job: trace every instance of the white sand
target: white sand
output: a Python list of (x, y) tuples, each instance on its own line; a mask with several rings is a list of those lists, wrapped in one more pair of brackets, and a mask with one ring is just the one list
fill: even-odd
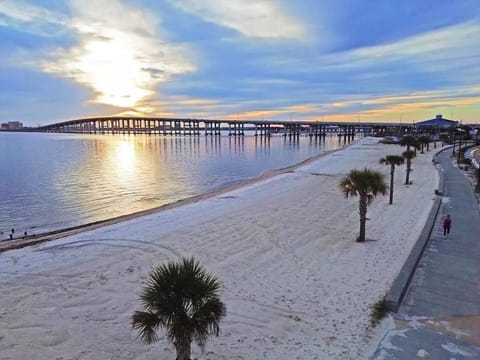
[(193, 255), (224, 283), (222, 299), (226, 302), (228, 314), (222, 323), (220, 336), (209, 341), (204, 355), (194, 346), (192, 357), (206, 359), (354, 359), (364, 357), (374, 332), (369, 328), (369, 307), (384, 295), (397, 274), (424, 225), (432, 205), (439, 176), (432, 162), (433, 150), (413, 160), (412, 186), (404, 186), (405, 166), (397, 167), (394, 204), (388, 206), (388, 196), (376, 198), (368, 211), (367, 238), (371, 240), (361, 244), (354, 241), (358, 232), (358, 198), (345, 199), (337, 186), (340, 180), (350, 169), (367, 167), (383, 171), (389, 183), (389, 167), (378, 163), (380, 157), (405, 151), (397, 145), (376, 144), (377, 139), (367, 138), (347, 148), (330, 154), (291, 173), (284, 174), (208, 199), (36, 246), (0, 254), (0, 359), (175, 359), (174, 347), (163, 339), (154, 346), (144, 346), (129, 325), (131, 313), (140, 308), (138, 295), (152, 266), (178, 257)]

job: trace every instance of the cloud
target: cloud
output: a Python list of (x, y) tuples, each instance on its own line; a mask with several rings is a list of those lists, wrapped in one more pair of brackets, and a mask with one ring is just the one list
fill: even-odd
[(158, 79), (162, 79), (165, 77), (166, 73), (163, 69), (153, 68), (142, 68), (141, 70), (149, 73), (152, 78)]
[(397, 114), (426, 110), (435, 111), (435, 109), (445, 108), (466, 107), (480, 103), (480, 88), (475, 87), (466, 88), (443, 90), (419, 92), (401, 96), (392, 96), (368, 99), (361, 103), (367, 107), (362, 114), (384, 115)]
[(259, 110), (255, 110), (240, 112), (237, 114), (231, 114), (224, 117), (226, 119), (230, 120), (243, 119), (241, 120), (250, 119), (254, 119), (271, 120), (276, 118), (280, 116), (286, 119), (292, 119), (292, 115), (295, 114), (295, 119), (298, 120), (298, 116), (304, 116), (313, 112), (318, 112), (319, 110), (318, 105), (308, 104), (295, 104), (284, 108), (280, 108)]
[(479, 74), (480, 64), (477, 60), (480, 55), (480, 48), (474, 45), (480, 42), (480, 24), (476, 22), (466, 22), (460, 24), (419, 34), (391, 43), (359, 48), (349, 51), (320, 56), (317, 63), (319, 67), (340, 70), (372, 70), (376, 72), (381, 65), (380, 73), (383, 70), (387, 71), (395, 69), (395, 71), (421, 71), (425, 73), (438, 73), (440, 77), (451, 76), (451, 72), (456, 70), (462, 72), (455, 75), (462, 76), (462, 81), (465, 74)]
[[(371, 116), (375, 110), (379, 120), (397, 121), (401, 112), (410, 113), (422, 111), (421, 119), (437, 111), (450, 112), (449, 107), (471, 107), (480, 94), (478, 87), (480, 79), (480, 48), (474, 45), (480, 42), (480, 23), (471, 21), (408, 37), (391, 43), (363, 47), (351, 50), (326, 54), (316, 54), (312, 57), (269, 54), (256, 60), (264, 70), (263, 75), (270, 74), (274, 77), (261, 82), (252, 78), (242, 83), (241, 89), (251, 89), (250, 98), (255, 95), (266, 103), (270, 100), (270, 105), (266, 108), (291, 106), (293, 98), (303, 103), (318, 103), (318, 109), (309, 114), (310, 118), (326, 115), (341, 120), (356, 119), (358, 114)], [(302, 84), (284, 82), (280, 79), (294, 79)], [(474, 120), (473, 112), (469, 115), (469, 119)], [(276, 75), (280, 80), (272, 81)], [(255, 93), (255, 87), (262, 90)], [(262, 94), (268, 94), (269, 100)]]
[(256, 59), (257, 63), (267, 71), (273, 69), (287, 77), (301, 79), (307, 86), (324, 88), (329, 93), (349, 92), (378, 94), (383, 93), (402, 93), (433, 88), (473, 85), (480, 81), (480, 64), (477, 60), (480, 56), (480, 47), (474, 45), (480, 42), (480, 22), (469, 21), (415, 35), (389, 43), (357, 48), (351, 50), (328, 53), (317, 53), (311, 56), (298, 56), (298, 52), (285, 53), (282, 57), (272, 53)]
[[(74, 99), (85, 112), (118, 113), (155, 116), (169, 116), (221, 118), (310, 119), (349, 120), (377, 118), (381, 121), (398, 121), (400, 113), (420, 114), (420, 120), (450, 107), (459, 106), (470, 109), (479, 105), (474, 98), (479, 98), (480, 50), (480, 25), (478, 19), (402, 38), (385, 29), (391, 36), (380, 36), (374, 31), (365, 42), (365, 33), (352, 31), (351, 22), (342, 23), (342, 9), (307, 1), (298, 3), (264, 0), (166, 0), (171, 6), (162, 2), (147, 2), (150, 9), (140, 8), (143, 3), (127, 0), (64, 1), (0, 0), (0, 25), (5, 33), (2, 83), (7, 79), (19, 89), (19, 78), (23, 87), (30, 90), (33, 98), (39, 84), (29, 79), (16, 77), (6, 70), (5, 64), (22, 72), (26, 64), (51, 76), (44, 76), (46, 94), (57, 94)], [(341, 34), (349, 32), (348, 46), (342, 46)], [(70, 95), (59, 83), (69, 83)], [(408, 34), (418, 31), (418, 26), (412, 26)]]
[[(326, 111), (326, 120), (331, 121), (353, 121), (370, 122), (374, 121), (389, 122), (400, 122), (403, 117), (403, 121), (417, 121), (424, 120), (428, 117), (432, 118), (439, 113), (450, 114), (454, 112), (458, 113), (461, 112), (469, 118), (472, 115), (468, 109), (472, 109), (480, 105), (480, 87), (465, 87), (430, 91), (422, 91), (409, 94), (394, 96), (378, 96), (366, 95), (362, 97), (355, 95), (350, 97), (345, 95), (344, 101), (337, 103), (326, 100), (321, 109)], [(321, 114), (310, 113), (304, 120), (319, 120)]]
[(157, 86), (172, 76), (194, 71), (195, 67), (189, 60), (190, 56), (185, 48), (166, 43), (156, 31), (157, 21), (149, 12), (128, 6), (116, 0), (97, 0), (93, 2), (74, 0), (71, 3), (72, 16), (70, 26), (78, 38), (77, 44), (70, 48), (58, 50), (51, 54), (50, 59), (42, 63), (42, 68), (46, 72), (69, 78), (92, 89), (96, 95), (93, 101), (125, 108), (131, 108), (141, 101), (154, 95)]
[(404, 103), (413, 104), (428, 102), (440, 102), (445, 101), (452, 102), (460, 102), (466, 99), (476, 98), (480, 95), (480, 87), (470, 87), (468, 88), (461, 88), (442, 90), (418, 92), (415, 92), (409, 95), (390, 96), (370, 99), (361, 102), (366, 105), (385, 106), (396, 105)]
[(3, 0), (0, 4), (0, 14), (8, 18), (12, 21), (17, 21), (25, 23), (34, 22), (40, 22), (44, 23), (47, 22), (61, 24), (65, 23), (63, 17), (56, 13), (20, 0)]
[(204, 20), (236, 31), (247, 37), (253, 38), (274, 39), (302, 39), (305, 35), (305, 26), (297, 19), (292, 16), (282, 7), (278, 1), (262, 0), (205, 0), (201, 1), (193, 0), (171, 0), (172, 4), (186, 12), (202, 18)]
[(6, 26), (15, 28), (44, 36), (53, 36), (52, 29), (59, 30), (61, 26), (67, 25), (68, 21), (66, 16), (26, 2), (21, 0), (4, 0), (0, 2), (0, 26)]

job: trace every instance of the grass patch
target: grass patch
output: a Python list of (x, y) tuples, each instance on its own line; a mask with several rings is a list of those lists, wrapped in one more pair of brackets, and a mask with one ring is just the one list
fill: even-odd
[(382, 298), (375, 303), (371, 306), (370, 321), (371, 326), (374, 327), (384, 318), (386, 317), (387, 313), (386, 305), (385, 304), (385, 300)]

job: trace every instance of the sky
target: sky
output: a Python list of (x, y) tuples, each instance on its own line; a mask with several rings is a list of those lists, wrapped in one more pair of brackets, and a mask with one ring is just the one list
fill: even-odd
[(27, 126), (35, 126), (84, 117), (114, 115), (218, 119), (234, 119), (383, 122), (410, 123), (433, 118), (438, 115), (465, 123), (480, 123), (480, 8), (478, 0), (295, 0), (97, 0), (93, 1), (75, 0), (0, 0), (0, 122), (21, 121)]

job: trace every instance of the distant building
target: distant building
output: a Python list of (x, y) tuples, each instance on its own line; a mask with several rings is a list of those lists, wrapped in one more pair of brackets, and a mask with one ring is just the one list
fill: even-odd
[(0, 127), (3, 130), (12, 130), (19, 129), (23, 128), (23, 122), (13, 121), (12, 122), (4, 123), (1, 124)]
[(443, 118), (441, 114), (439, 114), (433, 119), (417, 122), (415, 125), (419, 127), (428, 127), (439, 128), (443, 129), (457, 127), (458, 125), (458, 121), (449, 120), (444, 118)]

